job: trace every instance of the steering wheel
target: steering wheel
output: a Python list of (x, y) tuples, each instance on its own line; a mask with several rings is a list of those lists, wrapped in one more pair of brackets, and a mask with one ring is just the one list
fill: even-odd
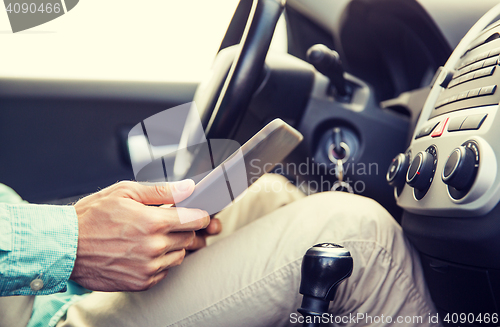
[(249, 16), (239, 46), (232, 47), (219, 51), (213, 65), (211, 77), (201, 83), (196, 92), (194, 98), (207, 138), (229, 138), (233, 137), (249, 104), (250, 100), (258, 85), (268, 50), (278, 21), (284, 9), (285, 0), (253, 0)]
[[(189, 178), (207, 171), (206, 153), (200, 152), (201, 146), (189, 146), (198, 143), (205, 139), (231, 139), (235, 134), (247, 109), (253, 94), (257, 88), (274, 32), (275, 28), (284, 8), (286, 0), (241, 0), (238, 9), (243, 8), (243, 1), (252, 1), (249, 15), (239, 45), (228, 47), (219, 51), (214, 62), (211, 75), (199, 85), (194, 96), (194, 100), (205, 134), (196, 128), (192, 128), (191, 121), (188, 117), (185, 125), (175, 160), (174, 169), (174, 179)], [(227, 154), (222, 150), (217, 156), (221, 159)], [(234, 15), (230, 27), (232, 26), (238, 15)], [(229, 28), (222, 43), (228, 39)], [(212, 156), (216, 155), (212, 151)]]

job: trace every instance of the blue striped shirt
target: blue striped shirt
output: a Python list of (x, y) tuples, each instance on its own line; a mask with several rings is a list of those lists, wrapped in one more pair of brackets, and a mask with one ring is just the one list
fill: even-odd
[[(67, 282), (71, 274), (75, 261), (78, 242), (78, 222), (75, 210), (72, 206), (37, 205), (25, 203), (14, 191), (0, 183), (0, 296), (27, 295), (45, 295), (65, 291)], [(29, 286), (34, 279), (40, 279), (43, 283), (43, 287), (36, 292)]]

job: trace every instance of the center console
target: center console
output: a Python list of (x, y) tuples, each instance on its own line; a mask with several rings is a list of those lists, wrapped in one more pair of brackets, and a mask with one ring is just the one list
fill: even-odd
[[(394, 158), (385, 177), (394, 188), (394, 195), (399, 206), (404, 209), (402, 224), (405, 233), (420, 252), (428, 284), (437, 307), (447, 313), (499, 313), (500, 303), (500, 178), (498, 171), (500, 160), (500, 118), (499, 114), (500, 90), (500, 21), (495, 21), (500, 11), (499, 5), (484, 16), (469, 32), (455, 50), (444, 67), (436, 73), (432, 89), (421, 113), (409, 149)], [(472, 325), (479, 324), (475, 320)]]

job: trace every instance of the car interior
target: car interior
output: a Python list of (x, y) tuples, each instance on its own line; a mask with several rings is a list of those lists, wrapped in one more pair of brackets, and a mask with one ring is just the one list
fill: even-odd
[[(500, 314), (500, 178), (499, 172), (500, 146), (496, 127), (500, 126), (500, 117), (496, 117), (500, 100), (500, 56), (500, 8), (497, 1), (409, 0), (234, 0), (210, 4), (217, 13), (218, 6), (229, 5), (226, 34), (217, 36), (220, 42), (207, 75), (198, 81), (123, 78), (56, 77), (33, 73), (0, 73), (0, 168), (0, 182), (13, 188), (26, 200), (33, 203), (67, 204), (122, 180), (134, 180), (133, 161), (140, 157), (129, 137), (131, 129), (144, 120), (169, 108), (192, 102), (196, 103), (207, 139), (231, 139), (243, 144), (268, 123), (279, 118), (300, 132), (304, 140), (272, 171), (286, 177), (307, 194), (330, 191), (347, 191), (374, 199), (391, 213), (419, 253), (432, 298), (443, 318), (447, 313)], [(170, 45), (172, 31), (164, 30), (156, 42), (169, 51), (183, 54), (186, 50)], [(444, 321), (443, 325), (480, 326), (491, 322), (462, 319), (458, 317)], [(11, 59), (26, 60), (29, 56), (16, 54), (16, 48), (10, 45), (2, 49), (14, 53), (1, 64), (9, 67)], [(91, 67), (100, 61), (98, 44), (88, 62), (73, 64)], [(30, 56), (51, 51), (40, 43), (32, 46)], [(132, 66), (148, 60), (148, 48), (141, 50)], [(30, 35), (29, 30), (12, 36), (5, 44), (15, 37), (44, 37), (44, 33)], [(53, 64), (51, 69), (71, 72), (73, 67)], [(71, 19), (83, 2), (62, 19)], [(150, 145), (158, 147), (178, 146), (170, 142)], [(307, 171), (285, 169), (303, 164)], [(186, 126), (178, 126), (183, 133), (190, 133)], [(170, 2), (171, 11), (176, 11), (176, 2)], [(115, 25), (112, 31), (121, 33)]]

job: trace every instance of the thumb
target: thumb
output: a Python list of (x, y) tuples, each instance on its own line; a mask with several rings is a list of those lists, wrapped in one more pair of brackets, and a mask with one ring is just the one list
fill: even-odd
[(189, 197), (193, 193), (195, 184), (193, 180), (187, 179), (182, 181), (169, 183), (152, 183), (148, 184), (144, 183), (136, 183), (136, 187), (132, 199), (144, 204), (173, 204), (178, 203)]

